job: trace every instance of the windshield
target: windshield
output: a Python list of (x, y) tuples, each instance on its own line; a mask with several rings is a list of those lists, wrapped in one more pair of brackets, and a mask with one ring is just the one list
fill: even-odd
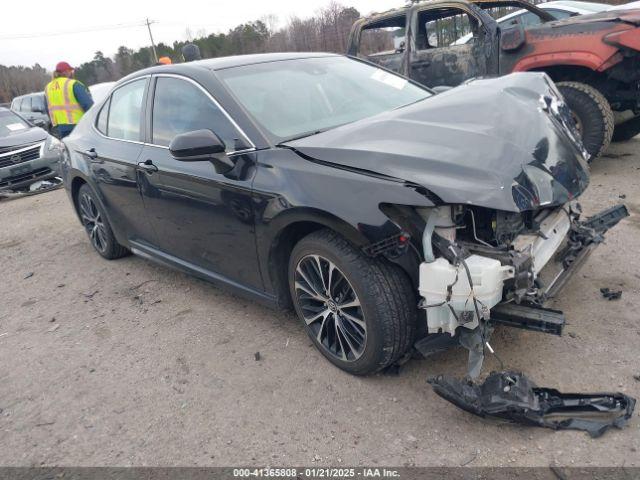
[(320, 57), (281, 61), (237, 67), (216, 72), (220, 78), (257, 122), (273, 137), (274, 143), (278, 143), (329, 129), (419, 101), (430, 96), (430, 92), (409, 82), (404, 78), (347, 57)]
[(13, 113), (8, 111), (0, 112), (0, 137), (6, 137), (12, 134), (24, 131), (30, 128), (29, 124)]

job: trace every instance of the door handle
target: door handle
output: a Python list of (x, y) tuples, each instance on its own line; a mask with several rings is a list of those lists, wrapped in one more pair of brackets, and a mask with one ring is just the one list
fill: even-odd
[(146, 172), (150, 174), (156, 172), (158, 172), (158, 167), (153, 164), (152, 160), (148, 159), (147, 161), (141, 162), (138, 163), (138, 167)]
[(98, 155), (95, 149), (93, 148), (90, 149), (83, 152), (83, 154), (91, 160), (96, 160), (98, 157)]

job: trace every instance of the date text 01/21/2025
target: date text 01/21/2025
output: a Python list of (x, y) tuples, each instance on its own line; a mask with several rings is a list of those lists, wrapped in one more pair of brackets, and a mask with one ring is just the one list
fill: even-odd
[(400, 476), (397, 470), (382, 468), (363, 468), (359, 469), (351, 468), (328, 468), (316, 467), (303, 469), (289, 468), (252, 468), (233, 469), (233, 476), (240, 478), (258, 477), (271, 478), (354, 478), (358, 477), (367, 478), (397, 478)]

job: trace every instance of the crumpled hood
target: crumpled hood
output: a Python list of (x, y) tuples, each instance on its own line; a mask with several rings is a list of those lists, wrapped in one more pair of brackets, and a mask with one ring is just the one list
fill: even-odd
[(580, 195), (588, 185), (588, 166), (574, 129), (568, 127), (569, 114), (553, 84), (544, 73), (517, 73), (495, 79), (476, 80), (414, 104), (285, 144), (307, 158), (399, 179), (426, 188), (445, 203), (469, 204), (507, 211), (522, 211), (563, 204)]
[(14, 132), (6, 136), (0, 136), (0, 148), (13, 147), (17, 147), (34, 143), (45, 140), (49, 134), (39, 127), (34, 127), (32, 128), (26, 129)]

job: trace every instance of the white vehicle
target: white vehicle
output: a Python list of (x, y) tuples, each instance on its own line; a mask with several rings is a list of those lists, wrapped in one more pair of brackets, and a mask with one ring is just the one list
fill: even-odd
[(97, 104), (101, 102), (107, 95), (110, 91), (113, 86), (117, 82), (105, 82), (101, 83), (95, 84), (89, 87), (89, 90), (92, 96), (94, 103)]
[[(640, 4), (639, 2), (633, 2), (629, 4), (619, 5), (615, 7), (602, 3), (597, 3), (567, 0), (558, 0), (535, 5), (546, 11), (559, 20), (572, 16), (596, 13), (613, 9), (623, 9), (634, 8), (634, 4)], [(526, 28), (540, 23), (540, 18), (533, 13), (523, 9), (521, 9), (497, 19), (497, 22), (500, 27), (505, 27), (521, 23)], [(468, 43), (472, 39), (472, 34), (470, 33), (455, 41), (452, 45), (460, 45)], [(635, 8), (640, 8), (639, 5)]]

